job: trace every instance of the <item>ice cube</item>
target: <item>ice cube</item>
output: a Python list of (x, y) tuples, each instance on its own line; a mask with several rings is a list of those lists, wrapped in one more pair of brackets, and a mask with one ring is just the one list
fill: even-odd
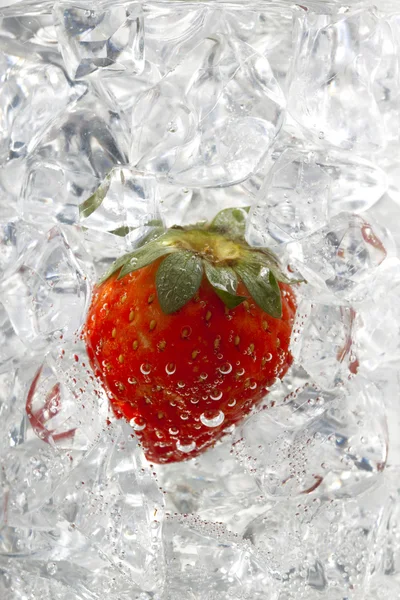
[(259, 167), (282, 124), (285, 101), (266, 59), (252, 50), (248, 45), (219, 34), (202, 42), (196, 49), (195, 56), (200, 58), (201, 65), (197, 73), (193, 74), (190, 55), (159, 85), (140, 97), (133, 111), (132, 118), (133, 141), (130, 158), (137, 167), (159, 173), (176, 183), (191, 187), (205, 187), (230, 185), (243, 180)]
[(292, 68), (288, 102), (288, 110), (297, 121), (317, 139), (323, 139), (327, 143), (346, 150), (375, 151), (385, 145), (383, 120), (371, 86), (375, 70), (379, 64), (380, 56), (380, 43), (377, 18), (372, 10), (361, 10), (355, 14), (331, 16), (304, 11), (299, 12), (294, 30), (295, 42), (295, 56)]
[(344, 598), (355, 600), (364, 600), (369, 581), (369, 569), (373, 568), (373, 551), (379, 544), (382, 525), (385, 521), (387, 503), (383, 499), (386, 491), (380, 486), (356, 500), (350, 499), (345, 501), (328, 499), (319, 500), (305, 497), (287, 502), (279, 502), (251, 524), (245, 534), (245, 538), (252, 541), (281, 591), (281, 598), (293, 600), (300, 594), (308, 600), (316, 600), (322, 597), (337, 600)]
[(321, 152), (316, 160), (320, 167), (329, 175), (331, 182), (331, 209), (332, 215), (342, 212), (363, 212), (372, 207), (386, 192), (388, 184), (386, 173), (374, 163), (366, 159), (344, 153), (330, 152), (325, 157)]
[(78, 205), (88, 198), (102, 182), (114, 165), (126, 163), (125, 146), (127, 139), (127, 134), (122, 117), (109, 107), (106, 98), (96, 93), (89, 93), (72, 108), (60, 117), (48, 131), (28, 157), (26, 168), (26, 174), (19, 202), (19, 209), (24, 218), (48, 227), (55, 221), (73, 223), (79, 220)]
[(256, 201), (253, 205), (249, 216), (247, 228), (247, 237), (250, 243), (256, 238), (260, 239), (262, 244), (271, 247), (294, 240), (301, 240), (327, 224), (329, 215), (331, 179), (316, 163), (312, 155), (303, 154), (291, 149), (286, 149), (275, 163), (258, 195)]
[(293, 17), (289, 6), (282, 5), (278, 7), (271, 4), (266, 10), (259, 7), (255, 9), (242, 5), (235, 10), (227, 11), (224, 15), (231, 35), (250, 45), (258, 52), (267, 58), (277, 80), (284, 90), (286, 83), (285, 81), (292, 61), (292, 39)]
[(326, 389), (332, 389), (337, 386), (341, 386), (343, 382), (351, 373), (356, 374), (358, 362), (353, 346), (356, 312), (351, 307), (320, 304), (310, 304), (306, 301), (302, 301), (299, 306), (294, 328), (296, 332), (292, 339), (291, 349), (297, 363), (302, 366), (318, 385)]
[[(158, 482), (165, 494), (166, 509), (169, 513), (189, 514), (195, 514), (205, 521), (216, 521), (224, 524), (228, 530), (240, 535), (255, 516), (265, 509), (264, 503), (254, 480), (250, 475), (246, 474), (231, 454), (231, 441), (228, 434), (225, 440), (211, 450), (201, 455), (192, 461), (155, 467)], [(258, 501), (249, 507), (248, 497), (252, 497)]]
[(250, 599), (262, 600), (266, 597), (276, 600), (277, 596), (272, 580), (266, 573), (265, 564), (255, 556), (250, 544), (226, 530), (221, 524), (203, 521), (190, 515), (182, 516), (168, 516), (164, 526), (164, 547), (169, 567), (167, 577), (167, 600), (190, 598), (193, 592), (193, 599), (206, 600), (217, 598), (228, 598), (233, 600)]
[[(187, 185), (203, 187), (207, 181), (206, 187), (213, 185), (230, 185), (245, 179), (260, 167), (282, 124), (285, 110), (285, 100), (266, 58), (256, 52), (248, 45), (222, 34), (218, 34), (206, 40), (195, 50), (204, 58), (199, 70), (188, 83), (187, 94), (189, 105), (194, 107), (199, 120), (200, 143), (195, 155), (187, 165), (187, 156), (181, 155), (174, 166), (171, 175), (176, 181)], [(183, 62), (179, 68), (185, 68)]]
[(110, 172), (105, 180), (97, 190), (80, 207), (81, 223), (87, 228), (103, 231), (128, 232), (132, 229), (136, 229), (160, 218), (157, 182), (154, 176), (126, 167), (115, 167)]
[(55, 65), (26, 61), (21, 68), (16, 68), (8, 74), (7, 81), (0, 87), (0, 101), (3, 107), (2, 116), (3, 122), (0, 126), (3, 133), (2, 145), (2, 161), (23, 157), (33, 148), (46, 130), (54, 121), (86, 91), (86, 87), (81, 84), (75, 85), (70, 83), (61, 69)]
[(145, 46), (146, 58), (151, 64), (156, 65), (162, 77), (184, 60), (187, 56), (213, 29), (220, 19), (220, 15), (212, 6), (202, 5), (192, 5), (189, 11), (185, 5), (172, 5), (163, 3), (154, 5), (146, 13), (144, 23)]
[(70, 336), (80, 327), (89, 301), (90, 293), (88, 275), (83, 269), (83, 264), (79, 262), (71, 250), (66, 232), (55, 226), (43, 241), (25, 252), (16, 263), (15, 268), (0, 284), (0, 295), (14, 329), (24, 344), (29, 348), (42, 348), (47, 343), (54, 339), (54, 334)]
[(270, 496), (289, 497), (304, 494), (322, 495), (327, 494), (339, 498), (354, 497), (375, 485), (386, 465), (388, 446), (387, 427), (383, 400), (377, 386), (357, 379), (352, 381), (344, 395), (330, 403), (325, 412), (300, 428), (287, 428), (274, 422), (268, 412), (264, 411), (250, 418), (237, 432), (234, 448), (238, 458), (255, 478), (262, 491)]
[(300, 427), (322, 414), (330, 403), (343, 394), (340, 390), (329, 390), (315, 383), (306, 370), (298, 364), (294, 362), (282, 380), (278, 380), (270, 389), (264, 401), (264, 407), (268, 410), (268, 414), (271, 419), (281, 425), (288, 427)]
[[(159, 588), (164, 584), (163, 559), (161, 543), (161, 522), (163, 515), (163, 505), (161, 493), (157, 488), (150, 471), (145, 466), (136, 438), (122, 431), (117, 422), (108, 426), (98, 438), (96, 443), (79, 465), (53, 494), (53, 504), (60, 522), (68, 524), (83, 535), (111, 565), (115, 565), (122, 576), (139, 588), (150, 591)], [(72, 545), (65, 548), (69, 560), (74, 561), (74, 549)]]
[(72, 79), (80, 79), (94, 73), (106, 77), (121, 72), (129, 74), (139, 73), (143, 70), (144, 62), (143, 16), (141, 3), (132, 1), (123, 1), (111, 4), (103, 0), (96, 2), (92, 1), (80, 3), (62, 0), (54, 6), (54, 17), (61, 51), (67, 71)]
[[(308, 292), (312, 290), (311, 286), (317, 286), (320, 291), (320, 302), (324, 298), (328, 299), (328, 294), (332, 294), (339, 299), (346, 299), (362, 297), (367, 294), (379, 266), (385, 259), (392, 246), (390, 237), (375, 224), (367, 221), (357, 214), (341, 213), (331, 219), (327, 226), (312, 234), (305, 239), (299, 252), (299, 247), (293, 246), (293, 254), (291, 259), (303, 276), (311, 285)], [(307, 294), (307, 285), (304, 290)]]

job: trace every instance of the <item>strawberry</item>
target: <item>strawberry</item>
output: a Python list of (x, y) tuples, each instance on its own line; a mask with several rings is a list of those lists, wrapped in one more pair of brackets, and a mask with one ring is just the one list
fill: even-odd
[(246, 209), (225, 209), (211, 223), (156, 231), (138, 248), (117, 260), (95, 288), (85, 327), (85, 338), (91, 365), (107, 390), (111, 405), (117, 417), (127, 419), (141, 441), (147, 460), (156, 463), (166, 463), (185, 460), (196, 456), (210, 447), (262, 400), (275, 380), (284, 376), (292, 361), (289, 346), (296, 306), (293, 288), (280, 269), (277, 259), (267, 248), (251, 248), (244, 239)]

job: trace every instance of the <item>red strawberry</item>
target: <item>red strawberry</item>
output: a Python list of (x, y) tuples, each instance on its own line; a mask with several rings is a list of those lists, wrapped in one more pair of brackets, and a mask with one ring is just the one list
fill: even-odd
[(215, 443), (229, 427), (239, 422), (264, 396), (277, 377), (282, 378), (292, 361), (289, 346), (296, 306), (294, 293), (280, 269), (276, 258), (268, 249), (252, 248), (244, 241), (245, 209), (226, 209), (209, 224), (185, 228), (175, 227), (155, 237), (133, 252), (117, 260), (95, 290), (86, 323), (85, 336), (91, 363), (108, 392), (115, 414), (128, 420), (141, 440), (147, 459), (156, 463), (180, 461), (196, 456)]

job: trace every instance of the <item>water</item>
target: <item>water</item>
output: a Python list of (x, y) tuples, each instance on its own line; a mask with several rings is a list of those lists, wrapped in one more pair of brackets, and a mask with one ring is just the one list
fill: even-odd
[[(8, 600), (262, 600), (396, 600), (400, 594), (399, 488), (400, 452), (399, 384), (400, 200), (399, 156), (400, 146), (400, 8), (396, 2), (317, 0), (242, 3), (206, 2), (91, 2), (4, 0), (0, 2), (0, 419), (0, 597)], [(213, 217), (221, 208), (250, 207), (245, 236), (251, 245), (269, 245), (304, 283), (298, 288), (298, 309), (291, 344), (294, 361), (283, 381), (278, 380), (247, 420), (229, 428), (217, 446), (186, 462), (152, 466), (146, 461), (138, 440), (147, 423), (139, 417), (123, 423), (110, 412), (108, 396), (94, 376), (80, 335), (94, 284), (116, 258), (131, 249), (149, 231), (152, 223), (185, 225)], [(207, 411), (199, 409), (199, 418), (210, 433), (224, 425), (221, 390), (213, 386)], [(184, 394), (185, 384), (165, 348), (165, 371)], [(179, 438), (178, 426), (168, 430), (178, 449), (190, 456), (194, 441)], [(222, 359), (218, 376), (243, 375), (241, 366)], [(145, 362), (139, 370), (151, 381), (151, 364)]]

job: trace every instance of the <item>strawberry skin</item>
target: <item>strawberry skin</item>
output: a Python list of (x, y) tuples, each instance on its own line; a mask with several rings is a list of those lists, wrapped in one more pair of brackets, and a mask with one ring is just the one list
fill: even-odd
[(241, 421), (249, 411), (261, 401), (274, 381), (284, 376), (292, 361), (289, 346), (296, 308), (296, 301), (292, 286), (279, 281), (282, 305), (281, 318), (270, 316), (255, 303), (242, 281), (238, 282), (237, 293), (249, 298), (234, 308), (228, 309), (204, 274), (196, 294), (183, 307), (171, 314), (165, 314), (160, 305), (156, 287), (156, 273), (162, 260), (158, 260), (118, 279), (115, 272), (95, 289), (85, 328), (85, 338), (92, 367), (107, 390), (111, 405), (117, 417), (127, 419), (141, 442), (147, 459), (154, 463), (168, 463), (190, 459), (203, 452), (221, 438), (229, 427)]

